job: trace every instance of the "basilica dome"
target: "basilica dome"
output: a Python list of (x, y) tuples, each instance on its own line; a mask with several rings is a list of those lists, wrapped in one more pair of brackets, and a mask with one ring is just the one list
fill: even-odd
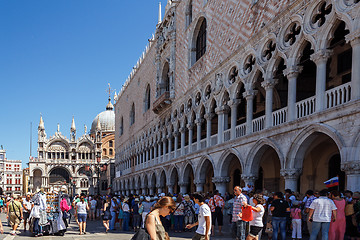
[(108, 132), (115, 131), (115, 114), (113, 110), (113, 106), (110, 99), (106, 107), (106, 111), (104, 111), (98, 114), (94, 119), (91, 126), (90, 134), (95, 134), (97, 125), (98, 125), (98, 120), (99, 122), (101, 127), (101, 131), (104, 132)]

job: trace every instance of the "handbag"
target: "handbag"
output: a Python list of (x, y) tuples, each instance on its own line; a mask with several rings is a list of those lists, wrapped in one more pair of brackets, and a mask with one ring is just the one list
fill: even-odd
[(140, 228), (133, 236), (131, 239), (132, 240), (150, 240), (150, 236), (146, 230), (142, 228)]
[(247, 206), (247, 207), (242, 206), (242, 218), (240, 218), (244, 221), (248, 222), (253, 220), (253, 215), (252, 208), (251, 206)]
[(272, 233), (273, 231), (272, 225), (271, 221), (268, 221), (266, 225), (265, 233)]

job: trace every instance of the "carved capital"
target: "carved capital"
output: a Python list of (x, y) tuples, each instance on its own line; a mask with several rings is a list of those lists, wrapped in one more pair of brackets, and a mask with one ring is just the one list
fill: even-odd
[(229, 106), (225, 105), (221, 106), (220, 106), (215, 109), (216, 114), (219, 114), (217, 115), (228, 113), (230, 109)]
[(228, 104), (231, 108), (236, 107), (241, 103), (241, 99), (233, 99), (229, 101)]
[(210, 120), (216, 115), (213, 113), (208, 113), (204, 115), (204, 118), (209, 121)]
[(230, 182), (230, 177), (213, 177), (212, 180), (212, 182), (216, 184), (217, 183), (226, 183)]
[(173, 132), (174, 137), (177, 137), (179, 134), (179, 130), (178, 132), (177, 130)]
[(187, 128), (190, 130), (192, 130), (195, 124), (193, 123), (189, 123), (188, 125), (187, 123)]
[(332, 51), (327, 49), (322, 49), (317, 52), (311, 55), (310, 58), (316, 65), (323, 63), (326, 64), (327, 61), (331, 55)]
[(177, 184), (181, 187), (184, 187), (188, 185), (190, 183), (188, 182), (180, 182)]
[(199, 119), (199, 118), (195, 120), (195, 124), (197, 125), (201, 125), (204, 121), (204, 119), (202, 118)]
[(346, 172), (346, 174), (360, 174), (360, 162), (358, 161), (352, 161), (350, 162), (346, 162), (341, 164), (341, 170)]
[(302, 66), (291, 66), (287, 68), (283, 71), (283, 72), (285, 76), (287, 76), (288, 79), (293, 78), (297, 78), (298, 75), (302, 72), (303, 68)]
[(351, 33), (346, 35), (345, 38), (346, 42), (350, 43), (350, 44), (352, 47), (356, 46), (360, 44), (360, 29), (359, 31)]
[(264, 81), (261, 84), (261, 85), (265, 90), (272, 89), (273, 89), (278, 82), (278, 79), (268, 79)]
[(256, 90), (250, 89), (252, 90), (248, 90), (243, 93), (243, 97), (248, 101), (253, 99), (256, 95), (258, 91)]
[(282, 169), (280, 172), (281, 176), (285, 177), (283, 178), (286, 179), (297, 179), (301, 173), (301, 169), (297, 169), (293, 168), (295, 169)]
[(181, 127), (180, 129), (179, 127), (179, 132), (181, 133), (185, 133), (186, 129), (185, 127)]
[(157, 185), (156, 183), (156, 188), (161, 188), (162, 186), (159, 182)]

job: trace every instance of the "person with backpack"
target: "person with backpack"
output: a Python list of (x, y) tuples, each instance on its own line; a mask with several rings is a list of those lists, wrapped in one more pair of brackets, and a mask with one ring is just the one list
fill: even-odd
[(177, 197), (176, 204), (176, 209), (174, 213), (174, 226), (175, 232), (182, 232), (183, 228), (184, 216), (184, 204), (181, 196), (180, 195)]
[(16, 235), (16, 230), (20, 223), (23, 218), (23, 210), (22, 205), (20, 201), (20, 196), (14, 195), (13, 197), (14, 199), (10, 201), (7, 208), (7, 212), (10, 226), (11, 226), (12, 230), (10, 233), (12, 235)]
[(215, 223), (217, 220), (219, 232), (219, 235), (224, 235), (222, 234), (223, 218), (223, 211), (225, 206), (225, 202), (221, 196), (218, 190), (215, 190), (214, 196), (209, 200), (209, 206), (211, 210), (212, 214), (212, 225), (213, 223), (212, 230), (212, 235), (214, 235), (215, 231)]
[[(195, 213), (194, 204), (190, 198), (190, 196), (189, 195), (185, 195), (184, 198), (185, 201), (183, 202), (184, 206), (184, 220), (185, 226), (189, 224), (195, 223), (194, 222), (194, 217)], [(186, 228), (185, 231), (187, 230)]]

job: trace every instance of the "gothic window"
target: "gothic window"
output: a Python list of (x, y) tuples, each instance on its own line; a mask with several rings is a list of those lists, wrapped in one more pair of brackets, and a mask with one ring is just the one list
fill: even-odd
[(145, 112), (150, 109), (150, 103), (151, 105), (150, 98), (150, 85), (148, 84), (146, 89), (144, 101), (144, 112)]
[(130, 113), (130, 125), (133, 125), (135, 122), (135, 106), (133, 102)]
[(191, 24), (192, 20), (192, 0), (190, 0), (186, 10), (185, 16), (186, 14), (186, 27), (187, 27)]
[(113, 149), (109, 149), (109, 155), (112, 156), (113, 154)]
[(123, 135), (123, 128), (124, 130), (123, 121), (123, 117), (121, 117), (120, 121), (120, 125), (119, 134), (120, 136)]
[(113, 141), (111, 139), (109, 142), (109, 147), (113, 147)]
[(235, 82), (237, 77), (238, 77), (238, 70), (236, 66), (234, 67), (230, 70), (229, 79), (229, 83), (231, 84)]
[(205, 54), (206, 50), (206, 38), (207, 30), (206, 21), (204, 18), (203, 20), (200, 27), (196, 40), (196, 61), (198, 60)]
[(170, 86), (169, 71), (169, 64), (167, 61), (164, 65), (162, 74), (162, 78), (161, 93), (162, 95), (164, 92), (168, 92), (170, 90)]
[(103, 155), (107, 155), (107, 153), (106, 149), (103, 149)]

